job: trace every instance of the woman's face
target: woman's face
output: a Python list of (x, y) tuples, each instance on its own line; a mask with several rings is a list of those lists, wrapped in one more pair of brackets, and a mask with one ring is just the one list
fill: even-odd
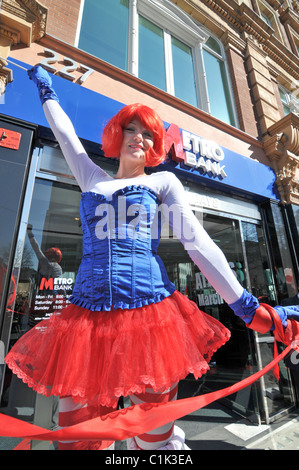
[(120, 153), (120, 157), (129, 159), (133, 162), (135, 160), (137, 164), (141, 163), (145, 164), (145, 155), (148, 150), (153, 147), (154, 143), (153, 138), (153, 134), (151, 130), (144, 128), (140, 121), (136, 119), (130, 122), (123, 130), (123, 140)]

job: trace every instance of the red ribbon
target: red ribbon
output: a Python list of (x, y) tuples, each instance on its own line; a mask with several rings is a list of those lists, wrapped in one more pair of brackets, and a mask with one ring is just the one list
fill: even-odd
[(268, 372), (291, 351), (293, 345), (289, 345), (286, 349), (265, 367), (261, 370), (237, 383), (224, 389), (213, 392), (203, 395), (161, 404), (154, 403), (137, 405), (121, 410), (115, 411), (103, 417), (96, 418), (56, 431), (51, 431), (12, 417), (0, 414), (0, 422), (1, 430), (0, 434), (4, 437), (11, 437), (35, 440), (55, 441), (74, 440), (123, 440), (138, 435), (142, 434), (189, 414), (208, 405), (213, 402), (236, 392), (250, 385)]
[(299, 349), (299, 334), (299, 323), (294, 321), (288, 321), (288, 327), (284, 330), (275, 310), (268, 306), (265, 306), (277, 327), (276, 339), (288, 345), (284, 351), (278, 355), (266, 366), (261, 370), (235, 384), (224, 389), (198, 396), (165, 403), (153, 403), (136, 405), (122, 410), (115, 411), (105, 416), (96, 418), (56, 431), (51, 431), (9, 416), (0, 414), (0, 434), (4, 437), (22, 438), (26, 440), (26, 444), (31, 440), (57, 441), (78, 440), (122, 440), (142, 434), (176, 420), (208, 405), (215, 401), (232, 394), (252, 384), (272, 369), (293, 349)]

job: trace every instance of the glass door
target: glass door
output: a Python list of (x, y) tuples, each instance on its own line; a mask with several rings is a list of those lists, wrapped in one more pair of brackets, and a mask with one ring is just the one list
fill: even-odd
[[(277, 301), (273, 276), (269, 264), (265, 240), (261, 226), (242, 221), (242, 229), (248, 269), (252, 293), (258, 298), (261, 303), (265, 303), (273, 306), (277, 305)], [(280, 373), (279, 382), (271, 371), (261, 378), (262, 392), (260, 398), (264, 419), (267, 423), (279, 413), (289, 408), (294, 405), (295, 399), (292, 388), (290, 374), (285, 362), (282, 360), (279, 364)], [(274, 338), (272, 332), (264, 334), (256, 333), (254, 334), (256, 345), (257, 362), (260, 369), (267, 365), (274, 358)], [(283, 345), (279, 343), (280, 353), (283, 349)]]
[[(77, 186), (56, 181), (36, 178), (33, 193), (25, 241), (23, 251), (20, 255), (20, 269), (12, 315), (12, 322), (9, 348), (25, 333), (42, 320), (48, 318), (51, 312), (58, 312), (68, 304), (82, 255), (82, 236), (80, 222), (79, 208), (81, 193)], [(6, 372), (1, 405), (5, 412), (21, 419), (31, 420), (34, 412), (35, 394), (6, 368)]]

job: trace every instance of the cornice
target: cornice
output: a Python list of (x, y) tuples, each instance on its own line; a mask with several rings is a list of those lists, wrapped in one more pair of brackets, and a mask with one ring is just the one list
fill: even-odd
[[(218, 15), (225, 21), (232, 26), (235, 31), (239, 33), (244, 40), (249, 36), (256, 40), (272, 60), (279, 65), (295, 79), (299, 78), (299, 57), (296, 55), (274, 36), (274, 30), (263, 21), (261, 17), (244, 3), (240, 4), (234, 0), (201, 0), (200, 4), (204, 4)], [(280, 3), (277, 0), (267, 1), (275, 10), (279, 10), (278, 15), (286, 14), (285, 18), (289, 19), (294, 25), (297, 20), (296, 28), (298, 28), (298, 15), (293, 4), (294, 9), (289, 9), (284, 10)], [(192, 6), (195, 10), (199, 6), (198, 2), (190, 0), (183, 0), (186, 5)], [(293, 2), (294, 5), (299, 2)]]
[(281, 2), (278, 0), (267, 0), (267, 3), (275, 10), (279, 10), (281, 7)]
[(287, 24), (291, 26), (294, 30), (295, 31), (299, 34), (299, 14), (289, 8), (288, 8), (282, 12), (280, 16), (280, 17), (282, 24)]
[(31, 41), (33, 42), (39, 40), (45, 33), (46, 29), (46, 25), (47, 15), (48, 9), (39, 2), (35, 0), (24, 0), (20, 1), (14, 0), (2, 0), (1, 10), (2, 22), (6, 23), (6, 21), (12, 22), (12, 21), (16, 24), (21, 23), (31, 25), (32, 30), (31, 35)]
[(12, 44), (18, 44), (20, 41), (20, 35), (21, 37), (20, 31), (14, 29), (10, 27), (6, 27), (5, 25), (1, 25), (0, 28), (0, 37), (4, 37), (8, 39), (11, 43)]

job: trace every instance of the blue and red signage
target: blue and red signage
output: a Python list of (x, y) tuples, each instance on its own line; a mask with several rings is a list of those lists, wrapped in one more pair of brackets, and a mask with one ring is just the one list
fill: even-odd
[[(201, 136), (194, 135), (187, 130), (180, 129), (174, 124), (165, 123), (166, 133), (166, 146), (169, 157), (166, 165), (178, 173), (225, 191), (241, 193), (243, 192), (256, 199), (280, 199), (275, 182), (275, 172), (269, 167), (224, 147)], [(53, 85), (59, 97), (62, 106), (72, 121), (78, 136), (83, 139), (100, 145), (102, 130), (110, 118), (121, 108), (123, 104), (56, 75), (52, 75)], [(0, 106), (0, 113), (37, 124), (43, 128), (50, 128), (46, 120), (34, 85), (28, 78), (25, 71), (10, 65), (13, 70), (14, 81), (7, 85), (5, 95)], [(12, 59), (29, 70), (31, 65)]]

